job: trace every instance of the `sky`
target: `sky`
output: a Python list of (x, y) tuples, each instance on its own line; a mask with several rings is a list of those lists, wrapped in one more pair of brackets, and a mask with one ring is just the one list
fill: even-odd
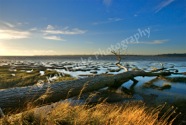
[(125, 54), (150, 55), (172, 53), (186, 53), (186, 0), (0, 0), (0, 55), (2, 56), (49, 55), (69, 55), (110, 54), (111, 51), (119, 51)]

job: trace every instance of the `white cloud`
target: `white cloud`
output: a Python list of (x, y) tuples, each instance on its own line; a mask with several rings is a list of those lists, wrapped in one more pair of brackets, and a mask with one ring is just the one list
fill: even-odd
[(17, 22), (11, 23), (6, 21), (0, 20), (0, 26), (6, 28), (12, 28), (19, 27), (25, 25), (29, 24), (26, 22)]
[(4, 21), (0, 20), (0, 26), (6, 28), (14, 28), (16, 26), (14, 24)]
[(116, 18), (108, 18), (108, 21), (115, 22), (117, 22), (122, 20), (124, 19), (118, 18), (114, 17)]
[(42, 38), (52, 40), (65, 41), (64, 39), (58, 36), (45, 36)]
[(17, 29), (17, 27), (24, 24), (22, 23), (16, 23), (12, 24), (12, 23), (6, 21), (0, 20), (0, 40), (8, 40), (21, 39), (30, 37), (31, 33), (32, 32), (20, 30)]
[(155, 41), (151, 42), (151, 44), (163, 44), (169, 40), (153, 40)]
[(34, 27), (29, 30), (31, 31), (37, 31), (39, 29), (36, 27)]
[(4, 22), (5, 25), (11, 28), (16, 27), (12, 24), (7, 22)]
[(18, 55), (24, 56), (22, 55), (26, 56), (41, 55), (57, 55), (58, 53), (56, 51), (52, 50), (45, 50), (41, 49), (39, 50), (33, 49), (29, 50), (31, 49), (27, 50), (29, 49), (21, 49), (23, 48), (18, 49), (12, 48), (10, 49), (6, 48), (2, 48), (4, 49), (0, 49), (0, 55), (9, 56), (20, 56)]
[(163, 44), (168, 41), (167, 39), (165, 40), (154, 40), (150, 42), (138, 42), (138, 44)]
[(69, 30), (68, 26), (67, 28), (66, 26), (65, 28), (60, 30), (56, 29), (51, 25), (48, 25), (46, 29), (47, 30), (43, 30), (43, 33), (48, 34), (57, 34), (66, 35), (70, 35), (83, 34), (87, 32), (86, 30), (83, 30), (76, 28)]
[(103, 0), (103, 4), (107, 6), (110, 6), (112, 2), (112, 0)]
[(49, 30), (53, 30), (55, 28), (51, 25), (48, 25), (46, 29)]
[(13, 30), (7, 29), (0, 29), (0, 39), (2, 40), (6, 40), (19, 39), (28, 38), (30, 36), (30, 32), (24, 31)]
[(106, 21), (94, 22), (93, 25), (105, 24), (115, 22), (122, 21), (124, 19), (121, 18), (116, 17), (112, 18), (108, 18)]
[(173, 0), (165, 0), (161, 2), (155, 9), (155, 13), (159, 12), (161, 10), (165, 7), (172, 3), (173, 2), (175, 1)]

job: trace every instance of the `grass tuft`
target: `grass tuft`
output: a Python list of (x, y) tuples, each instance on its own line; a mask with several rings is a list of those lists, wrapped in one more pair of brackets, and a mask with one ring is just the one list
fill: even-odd
[(32, 70), (34, 71), (30, 72), (25, 72), (33, 69), (28, 68), (30, 67), (23, 69), (25, 70), (21, 69), (9, 70), (12, 68), (9, 66), (0, 66), (0, 89), (5, 89), (15, 87), (19, 87), (32, 85), (36, 84), (40, 81), (47, 83), (49, 82), (48, 79), (52, 77), (57, 76), (57, 79), (54, 79), (52, 83), (64, 81), (70, 80), (74, 80), (76, 78), (74, 78), (69, 75), (65, 74), (61, 74), (54, 70), (44, 70), (45, 74), (43, 75), (40, 74), (40, 69), (38, 68)]
[(75, 106), (68, 102), (63, 102), (55, 107), (47, 113), (45, 112), (47, 111), (40, 110), (40, 112), (34, 112), (33, 110), (22, 113), (22, 115), (16, 115), (4, 118), (1, 122), (4, 124), (6, 123), (13, 124), (27, 124), (27, 125), (31, 124), (35, 125), (38, 124), (65, 125), (85, 125), (89, 124), (102, 125), (133, 125), (131, 124), (140, 125), (164, 125), (171, 124), (169, 118), (174, 114), (175, 110), (176, 109), (169, 108), (160, 118), (160, 113), (162, 109), (163, 109), (165, 105), (158, 106), (157, 108), (149, 108), (144, 105), (144, 103), (140, 102), (131, 102), (120, 104), (109, 104), (104, 102), (93, 106), (87, 105), (86, 104), (82, 105), (75, 105)]

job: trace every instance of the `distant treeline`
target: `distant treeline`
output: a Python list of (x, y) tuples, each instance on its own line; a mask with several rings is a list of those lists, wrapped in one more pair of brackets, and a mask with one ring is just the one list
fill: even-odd
[(186, 57), (186, 53), (180, 54), (174, 53), (176, 54), (161, 54), (156, 56), (160, 56), (173, 57)]

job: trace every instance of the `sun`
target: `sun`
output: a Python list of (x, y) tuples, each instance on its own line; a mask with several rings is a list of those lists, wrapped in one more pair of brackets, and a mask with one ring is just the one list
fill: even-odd
[(0, 56), (4, 56), (9, 55), (9, 53), (5, 46), (0, 42)]
[(1, 46), (0, 49), (0, 56), (8, 55), (8, 54), (5, 49), (4, 50)]

